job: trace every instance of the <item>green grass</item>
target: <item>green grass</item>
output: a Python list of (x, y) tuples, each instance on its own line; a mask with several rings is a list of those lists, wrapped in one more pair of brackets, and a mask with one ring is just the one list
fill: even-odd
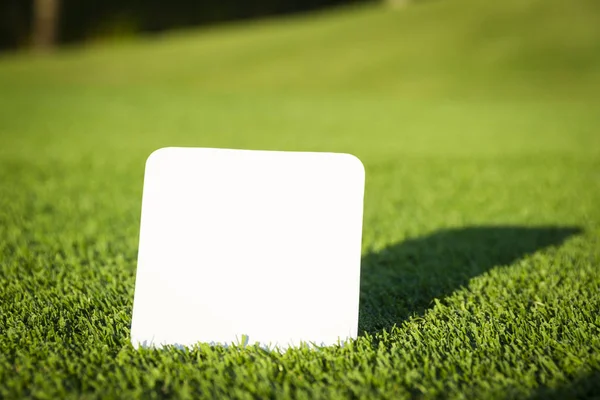
[[(396, 12), (380, 6), (350, 8), (308, 16), (235, 25), (62, 50), (52, 55), (13, 54), (0, 56), (0, 398), (188, 397), (295, 398), (343, 397), (570, 398), (600, 395), (600, 4), (594, 0), (508, 0), (497, 2), (470, 0), (441, 0), (418, 3)], [(129, 342), (144, 162), (150, 151), (163, 146), (189, 146), (350, 152), (362, 158), (367, 171), (359, 339), (342, 347), (291, 350), (281, 355), (253, 348), (210, 348), (204, 345), (192, 350), (135, 351)]]

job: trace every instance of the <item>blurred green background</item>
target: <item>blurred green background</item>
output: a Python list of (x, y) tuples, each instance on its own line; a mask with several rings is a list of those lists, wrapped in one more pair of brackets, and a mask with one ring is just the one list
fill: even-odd
[[(325, 3), (222, 2), (223, 14), (205, 15), (207, 4), (176, 2), (151, 14), (158, 2), (122, 2), (62, 1), (54, 42), (40, 37), (33, 19), (33, 3), (1, 2), (3, 52), (0, 59), (0, 397), (238, 397), (353, 397), (558, 398), (591, 397), (600, 391), (600, 3), (596, 0), (449, 0), (369, 2), (315, 10)], [(151, 151), (164, 146), (351, 152), (364, 162), (367, 175), (363, 237), (360, 338), (351, 346), (273, 355), (257, 349), (235, 350), (202, 348), (192, 351), (136, 352), (129, 343), (144, 163)]]

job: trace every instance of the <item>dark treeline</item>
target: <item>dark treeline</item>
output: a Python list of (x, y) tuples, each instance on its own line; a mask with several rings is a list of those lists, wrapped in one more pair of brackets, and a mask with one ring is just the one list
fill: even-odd
[(294, 13), (347, 3), (369, 0), (215, 0), (209, 1), (195, 0), (0, 0), (0, 49), (23, 47), (31, 45), (35, 40), (37, 22), (36, 11), (50, 3), (57, 8), (56, 16), (49, 23), (53, 32), (51, 42), (68, 43), (80, 41), (95, 37), (132, 34), (142, 32), (158, 32), (173, 28), (212, 24), (220, 22)]

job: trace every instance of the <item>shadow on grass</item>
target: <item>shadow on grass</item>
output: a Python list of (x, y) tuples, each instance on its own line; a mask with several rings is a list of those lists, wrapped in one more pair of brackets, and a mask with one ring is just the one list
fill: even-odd
[(361, 266), (361, 285), (359, 327), (359, 333), (367, 332), (374, 333), (383, 329), (388, 329), (415, 314), (421, 314), (430, 306), (433, 299), (447, 296), (473, 278), (496, 266), (507, 265), (522, 257), (545, 247), (560, 244), (569, 237), (583, 231), (576, 227), (545, 226), (541, 227), (500, 226), (483, 226), (442, 230), (421, 238), (411, 239), (363, 256)]
[(572, 380), (572, 382), (553, 388), (549, 387), (543, 387), (537, 390), (530, 398), (531, 400), (566, 399), (596, 399), (600, 398), (600, 370), (596, 370), (588, 374), (581, 376)]

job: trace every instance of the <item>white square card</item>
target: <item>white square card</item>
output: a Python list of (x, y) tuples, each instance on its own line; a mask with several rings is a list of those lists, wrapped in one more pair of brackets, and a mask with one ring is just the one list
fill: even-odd
[(154, 152), (146, 162), (137, 273), (131, 333), (133, 346), (192, 345), (199, 342), (228, 344), (246, 342), (283, 348), (305, 342), (320, 345), (329, 345), (357, 336), (364, 181), (364, 168), (357, 158), (348, 154), (238, 150), (197, 148), (164, 148)]

